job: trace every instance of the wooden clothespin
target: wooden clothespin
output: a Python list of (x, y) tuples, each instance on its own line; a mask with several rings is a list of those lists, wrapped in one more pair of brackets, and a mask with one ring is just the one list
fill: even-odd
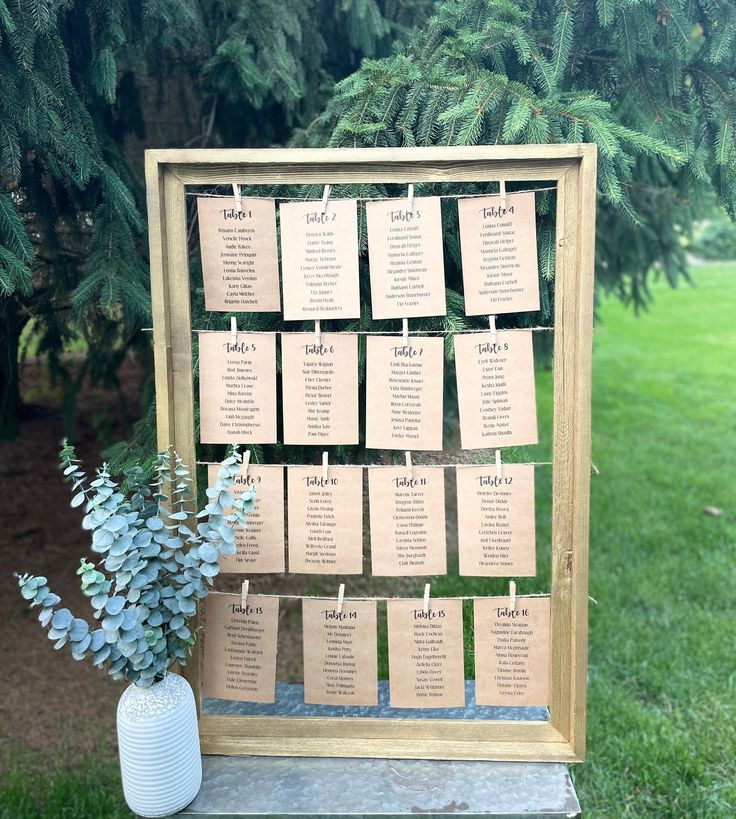
[(251, 449), (246, 449), (243, 456), (242, 469), (243, 477), (247, 477), (251, 455)]
[(233, 182), (232, 186), (234, 199), (235, 209), (238, 213), (242, 212), (242, 201), (240, 185)]
[(430, 583), (426, 583), (424, 588), (423, 609), (423, 614), (429, 614), (430, 598)]
[(328, 451), (323, 451), (322, 456), (322, 476), (324, 480), (327, 480), (328, 474)]
[(509, 583), (509, 600), (510, 598), (509, 606), (512, 612), (516, 610), (516, 583), (512, 579)]
[(315, 345), (320, 348), (321, 342), (321, 324), (320, 320), (315, 320), (315, 327), (314, 331), (315, 335)]
[(491, 341), (495, 344), (497, 339), (496, 316), (491, 314), (489, 317), (489, 325), (491, 337)]
[(321, 208), (321, 214), (325, 214), (326, 212), (328, 202), (331, 191), (331, 185), (325, 185), (323, 192)]
[(413, 213), (414, 201), (414, 184), (408, 184), (407, 199), (407, 206), (408, 212)]
[(499, 180), (499, 186), (500, 208), (505, 210), (506, 206), (506, 184), (504, 180)]
[(495, 453), (495, 457), (496, 475), (499, 479), (503, 477), (503, 466), (501, 456), (501, 450), (496, 448)]
[(402, 321), (402, 325), (403, 345), (408, 347), (409, 343), (409, 333), (408, 318), (404, 318)]
[(247, 601), (249, 590), (249, 579), (244, 579), (242, 583), (241, 590), (241, 608), (245, 609), (247, 605)]
[(238, 330), (237, 325), (237, 320), (235, 316), (232, 316), (231, 319), (230, 326), (231, 340), (231, 344), (234, 345), (237, 343), (237, 334)]
[(407, 476), (410, 480), (412, 478), (413, 470), (411, 451), (405, 451), (405, 460), (407, 472)]
[(344, 602), (345, 584), (341, 583), (339, 586), (337, 600), (337, 605), (336, 610), (338, 614), (342, 613), (343, 603)]

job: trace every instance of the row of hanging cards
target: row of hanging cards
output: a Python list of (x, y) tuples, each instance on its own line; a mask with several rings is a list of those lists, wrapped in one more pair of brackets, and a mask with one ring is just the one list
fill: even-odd
[[(279, 205), (284, 320), (352, 319), (360, 317), (357, 200), (327, 200), (323, 202), (293, 202)], [(539, 310), (539, 304), (534, 191), (458, 199), (458, 210), (466, 315), (482, 315)], [(446, 315), (441, 208), (440, 197), (367, 201), (366, 209), (372, 312), (374, 320)], [(199, 197), (197, 202), (206, 310), (230, 312), (278, 312), (280, 308), (276, 210), (274, 199)]]
[[(486, 597), (473, 599), (475, 674), (475, 703), (488, 706), (544, 706), (549, 704), (550, 659), (550, 597), (541, 597)], [(390, 706), (397, 708), (430, 708), (465, 706), (464, 646), (462, 599), (391, 599), (387, 601), (387, 616)], [(326, 705), (369, 706), (378, 704), (377, 663), (377, 600), (367, 599), (302, 598), (302, 614), (305, 703)], [(205, 696), (237, 701), (267, 703), (275, 701), (279, 600), (277, 596), (250, 594), (244, 602), (240, 595), (211, 592), (206, 601), (203, 686)]]
[[(288, 466), (287, 471), (288, 505), (288, 568), (291, 573), (316, 574), (363, 574), (363, 469), (368, 471), (371, 571), (374, 576), (431, 576), (447, 572), (445, 521), (445, 468), (433, 466), (395, 467), (330, 466), (326, 474), (321, 466)], [(459, 571), (461, 575), (487, 577), (535, 576), (536, 569), (534, 467), (530, 464), (503, 464), (500, 474), (494, 465), (458, 465), (456, 470)], [(222, 560), (223, 572), (246, 574), (285, 572), (284, 466), (252, 465), (241, 468), (238, 485), (256, 487), (256, 503), (246, 526), (236, 529), (236, 554)], [(209, 484), (217, 478), (218, 465), (209, 466)]]
[[(455, 334), (454, 345), (462, 449), (495, 448), (538, 443), (532, 334), (530, 329)], [(443, 447), (444, 336), (369, 335), (367, 339), (365, 448), (440, 451)], [(277, 442), (277, 374), (275, 333), (205, 332), (199, 334), (200, 442), (205, 443), (273, 444)], [(283, 442), (288, 445), (347, 445), (359, 443), (358, 398), (358, 336), (353, 333), (281, 333)]]

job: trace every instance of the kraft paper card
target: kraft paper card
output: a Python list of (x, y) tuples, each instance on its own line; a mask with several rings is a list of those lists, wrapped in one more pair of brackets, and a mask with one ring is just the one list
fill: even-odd
[(447, 573), (446, 554), (444, 468), (414, 466), (410, 476), (405, 467), (375, 467), (368, 469), (372, 574), (376, 576), (426, 576)]
[[(247, 517), (247, 527), (236, 526), (236, 554), (222, 558), (220, 562), (222, 572), (243, 574), (266, 573), (279, 573), (285, 571), (284, 479), (284, 468), (279, 465), (249, 465), (245, 475), (243, 465), (231, 491), (237, 497), (247, 488), (255, 488), (256, 498), (253, 510)], [(220, 466), (211, 464), (208, 468), (208, 484), (212, 487), (217, 479)], [(231, 512), (226, 507), (226, 515)]]
[(314, 333), (283, 333), (281, 337), (284, 443), (288, 445), (346, 445), (359, 443), (358, 414), (358, 336), (350, 333), (322, 333), (318, 344)]
[(414, 198), (412, 211), (408, 207), (408, 198), (367, 202), (366, 207), (372, 310), (372, 319), (387, 319), (446, 315), (441, 206), (440, 197)]
[(442, 450), (444, 341), (442, 337), (409, 336), (408, 345), (404, 345), (402, 336), (367, 336), (366, 388), (366, 448), (410, 450)]
[(321, 214), (321, 204), (313, 202), (281, 204), (280, 209), (282, 268), (285, 320), (312, 320), (334, 318), (358, 318), (360, 314), (358, 259), (357, 200), (334, 200), (330, 199), (325, 214)]
[(534, 576), (536, 572), (534, 466), (530, 464), (504, 464), (499, 478), (494, 465), (456, 467), (458, 529), (459, 571), (461, 575), (488, 577)]
[(234, 198), (197, 197), (200, 244), (206, 310), (230, 312), (280, 312), (280, 303), (275, 203), (273, 199), (243, 199), (240, 212), (236, 211)]
[(398, 708), (419, 708), (462, 707), (465, 703), (462, 602), (458, 599), (431, 599), (428, 613), (423, 613), (423, 599), (389, 600), (387, 604), (390, 693), (390, 706)]
[(253, 594), (248, 596), (246, 608), (242, 608), (240, 595), (212, 592), (206, 597), (204, 647), (203, 687), (205, 696), (246, 702), (273, 703), (275, 699), (279, 598)]
[(199, 334), (200, 442), (205, 443), (275, 443), (277, 439), (276, 428), (276, 345), (274, 333), (238, 333), (234, 344), (230, 332), (208, 332)]
[(459, 225), (466, 315), (485, 315), (540, 310), (536, 236), (535, 192), (507, 193), (505, 210), (501, 205), (500, 196), (458, 199)]
[(337, 612), (337, 601), (324, 599), (302, 599), (303, 625), (304, 683), (304, 702), (311, 704), (363, 706), (378, 705), (377, 675), (377, 607), (375, 601), (344, 599), (341, 612)]
[(550, 651), (550, 601), (548, 597), (517, 597), (515, 610), (511, 610), (509, 597), (474, 599), (475, 670), (476, 680), (476, 702), (480, 705), (503, 706), (545, 706), (549, 704), (551, 668)]
[(289, 572), (294, 573), (319, 574), (362, 574), (363, 518), (363, 469), (359, 466), (331, 466), (325, 479), (321, 466), (288, 466), (287, 471), (288, 495), (288, 536)]
[(495, 448), (532, 444), (538, 442), (532, 332), (527, 330), (497, 332), (495, 342), (491, 333), (468, 333), (454, 335), (461, 443), (462, 449)]

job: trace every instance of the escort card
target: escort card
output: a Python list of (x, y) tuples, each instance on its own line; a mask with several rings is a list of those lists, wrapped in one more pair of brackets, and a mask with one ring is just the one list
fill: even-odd
[(359, 466), (331, 466), (325, 479), (321, 466), (288, 466), (287, 471), (288, 495), (288, 527), (289, 571), (293, 573), (320, 574), (362, 574), (363, 518), (363, 469)]
[(495, 342), (491, 333), (468, 333), (454, 335), (461, 442), (462, 449), (498, 447), (533, 444), (538, 442), (532, 332), (527, 330), (497, 332)]
[(305, 319), (358, 318), (360, 313), (358, 262), (357, 202), (353, 200), (329, 200), (325, 214), (321, 213), (321, 204), (312, 202), (285, 203), (280, 206), (282, 268), (284, 299), (284, 319), (288, 321)]
[(322, 333), (318, 344), (313, 333), (283, 333), (281, 337), (284, 443), (288, 445), (345, 445), (359, 443), (358, 418), (358, 343), (356, 333)]
[(550, 601), (548, 597), (516, 597), (516, 610), (510, 608), (508, 597), (494, 597), (474, 600), (476, 703), (480, 705), (505, 706), (544, 706), (549, 704), (551, 667), (550, 654)]
[(304, 598), (302, 602), (303, 621), (304, 693), (305, 702), (311, 704), (366, 706), (378, 704), (377, 671), (377, 602), (370, 600), (344, 600), (342, 610), (338, 613), (336, 600)]
[(405, 467), (374, 467), (368, 469), (369, 489), (372, 574), (376, 576), (425, 576), (446, 573), (444, 468), (414, 466), (410, 477)]
[(441, 208), (440, 197), (414, 198), (412, 211), (408, 207), (408, 199), (397, 199), (366, 202), (366, 211), (370, 270), (372, 319), (383, 319), (446, 315)]
[(507, 193), (506, 207), (502, 209), (500, 196), (458, 199), (459, 225), (466, 315), (484, 315), (538, 310), (540, 306), (537, 259), (535, 205), (535, 192)]
[(279, 604), (278, 598), (253, 594), (248, 596), (246, 608), (242, 608), (240, 594), (226, 594), (210, 591), (206, 599), (203, 677), (204, 696), (246, 702), (273, 703), (275, 699), (276, 666)]
[(207, 332), (199, 334), (200, 442), (205, 443), (275, 443), (277, 439), (276, 425), (276, 346), (274, 333), (238, 333), (234, 344), (230, 332)]
[[(221, 557), (220, 564), (222, 573), (279, 573), (285, 571), (284, 484), (284, 468), (279, 465), (256, 465), (250, 464), (244, 476), (245, 467), (241, 465), (241, 472), (236, 478), (231, 492), (238, 496), (249, 486), (256, 490), (256, 498), (252, 512), (247, 515), (247, 527), (236, 526), (236, 555)], [(208, 468), (208, 485), (213, 486), (217, 479), (220, 466), (211, 464)], [(231, 512), (226, 507), (226, 515)]]
[(442, 450), (444, 341), (442, 337), (410, 336), (406, 346), (400, 336), (367, 336), (366, 392), (366, 449)]
[(497, 475), (495, 465), (477, 466), (456, 466), (458, 529), (459, 573), (463, 575), (490, 577), (534, 576), (536, 572), (534, 466), (530, 464), (503, 464), (501, 477)]
[(423, 599), (400, 600), (394, 599), (387, 602), (390, 693), (390, 707), (402, 708), (462, 707), (465, 703), (462, 600), (457, 599), (431, 599), (428, 613), (423, 613)]
[(206, 310), (232, 312), (280, 312), (275, 203), (273, 199), (243, 199), (240, 212), (236, 211), (234, 198), (197, 197), (200, 246)]

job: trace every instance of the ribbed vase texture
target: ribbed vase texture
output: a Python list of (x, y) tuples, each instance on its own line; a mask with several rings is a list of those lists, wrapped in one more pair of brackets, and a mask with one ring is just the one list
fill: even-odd
[(133, 812), (145, 817), (167, 816), (184, 808), (194, 799), (201, 785), (202, 771), (195, 701), (191, 687), (180, 675), (169, 673), (163, 680), (146, 689), (131, 685), (124, 692), (119, 702), (117, 712), (117, 727), (121, 770), (124, 793), (127, 804)]

